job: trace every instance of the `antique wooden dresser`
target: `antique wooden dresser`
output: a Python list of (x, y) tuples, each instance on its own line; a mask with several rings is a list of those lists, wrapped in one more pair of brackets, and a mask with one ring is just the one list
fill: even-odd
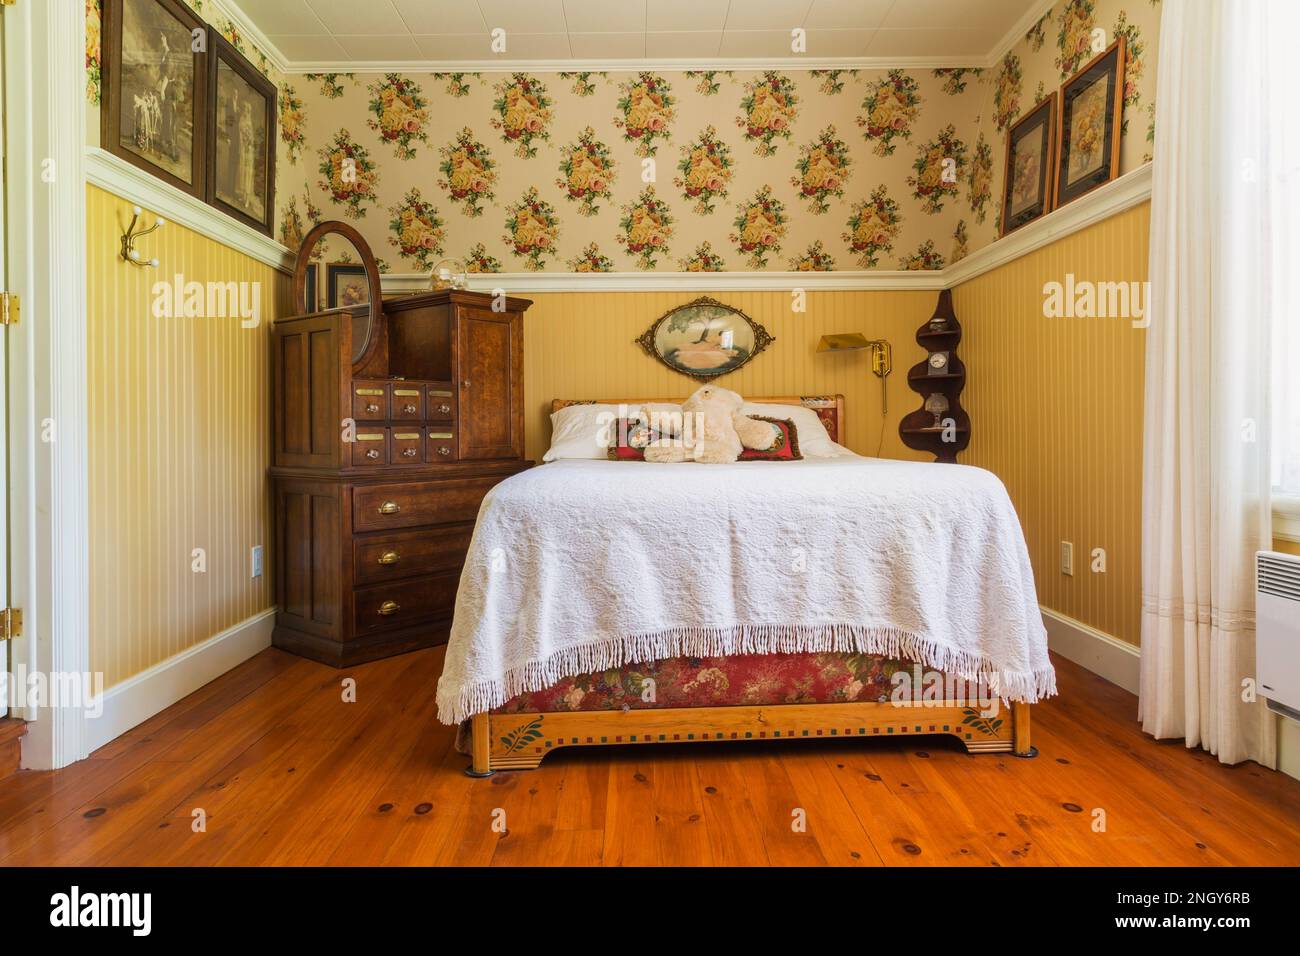
[(339, 667), (446, 642), (461, 570), (481, 500), (490, 487), (523, 469), (522, 316), (530, 301), (447, 289), (384, 301), (381, 308), (362, 306), (313, 312), (277, 321), (273, 328), (273, 483), (275, 530), (273, 562), (278, 611), (272, 640), (275, 646)]

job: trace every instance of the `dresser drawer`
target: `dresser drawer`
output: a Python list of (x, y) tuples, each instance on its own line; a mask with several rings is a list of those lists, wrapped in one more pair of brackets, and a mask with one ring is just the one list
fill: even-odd
[(353, 527), (356, 532), (378, 531), (475, 520), (483, 497), (490, 488), (505, 476), (378, 485), (354, 488), (352, 495)]
[(359, 588), (354, 593), (355, 632), (359, 634), (402, 627), (435, 619), (450, 617), (454, 608), (460, 575), (453, 572)]
[(386, 430), (359, 426), (355, 433), (354, 440), (351, 444), (352, 454), (352, 465), (357, 466), (381, 466), (388, 463), (388, 436)]
[(432, 422), (452, 422), (455, 417), (455, 396), (449, 385), (431, 386), (427, 391), (427, 419)]
[(408, 426), (391, 428), (390, 455), (391, 463), (395, 465), (408, 464), (422, 464), (424, 460), (424, 445), (423, 432), (416, 427)]
[(370, 421), (383, 421), (389, 417), (389, 390), (385, 383), (356, 382), (353, 387), (352, 416), (357, 422)]
[(396, 421), (422, 421), (424, 417), (424, 388), (410, 385), (394, 384), (391, 389), (391, 420)]
[(473, 532), (473, 524), (394, 533), (353, 539), (354, 582), (360, 585), (443, 571), (459, 572), (463, 564)]
[(426, 460), (430, 463), (443, 463), (455, 461), (457, 457), (454, 433), (451, 429), (443, 427), (435, 427), (428, 430), (426, 444)]

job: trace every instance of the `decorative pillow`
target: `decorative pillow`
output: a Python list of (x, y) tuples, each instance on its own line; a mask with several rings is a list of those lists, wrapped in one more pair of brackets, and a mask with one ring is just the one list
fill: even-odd
[(660, 434), (638, 419), (620, 418), (611, 426), (611, 436), (607, 451), (608, 460), (628, 460), (645, 461), (645, 447), (660, 438)]
[(614, 404), (592, 403), (566, 406), (551, 414), (552, 438), (550, 447), (543, 457), (544, 463), (561, 459), (605, 459), (615, 421), (621, 417), (635, 417), (640, 406), (622, 406)]
[(762, 450), (743, 448), (737, 460), (744, 461), (760, 460), (781, 461), (802, 460), (804, 456), (800, 453), (797, 428), (792, 420), (750, 415), (752, 419), (769, 423), (775, 428), (778, 434), (775, 441), (769, 448)]
[(750, 417), (775, 416), (792, 421), (797, 431), (802, 454), (806, 458), (833, 458), (853, 456), (852, 452), (832, 441), (823, 423), (812, 409), (801, 406), (747, 402), (741, 409), (741, 413)]

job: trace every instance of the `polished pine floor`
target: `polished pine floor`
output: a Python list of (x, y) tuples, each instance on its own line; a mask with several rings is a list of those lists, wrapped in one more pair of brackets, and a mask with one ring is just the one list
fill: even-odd
[[(945, 738), (691, 745), (562, 750), (548, 757), (540, 769), (474, 780), (461, 773), (468, 760), (452, 748), (453, 733), (435, 720), (433, 697), (442, 651), (425, 651), (341, 672), (269, 649), (74, 766), (59, 772), (23, 772), (0, 781), (0, 865), (420, 864), (517, 865), (1108, 865), (1300, 865), (1300, 782), (1250, 764), (1230, 769), (1177, 743), (1155, 743), (1137, 731), (1135, 698), (1058, 658), (1060, 697), (1035, 708), (1033, 734), (1041, 755), (1032, 761), (997, 755), (971, 757)], [(356, 702), (343, 702), (344, 676), (356, 678)]]

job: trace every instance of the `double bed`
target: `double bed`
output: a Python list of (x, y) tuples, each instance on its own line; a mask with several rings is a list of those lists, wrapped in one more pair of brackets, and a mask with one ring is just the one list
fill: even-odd
[[(837, 450), (832, 457), (703, 465), (585, 459), (553, 461), (505, 480), (484, 498), (462, 576), (438, 699), (440, 720), (467, 728), (472, 774), (534, 767), (560, 747), (728, 740), (950, 734), (972, 751), (1030, 754), (1029, 705), (1056, 690), (1023, 534), (1006, 491), (993, 474), (974, 467), (862, 458), (836, 444), (843, 433), (843, 401), (834, 396), (750, 400), (775, 409), (811, 409)], [(649, 400), (606, 401), (631, 407)]]

